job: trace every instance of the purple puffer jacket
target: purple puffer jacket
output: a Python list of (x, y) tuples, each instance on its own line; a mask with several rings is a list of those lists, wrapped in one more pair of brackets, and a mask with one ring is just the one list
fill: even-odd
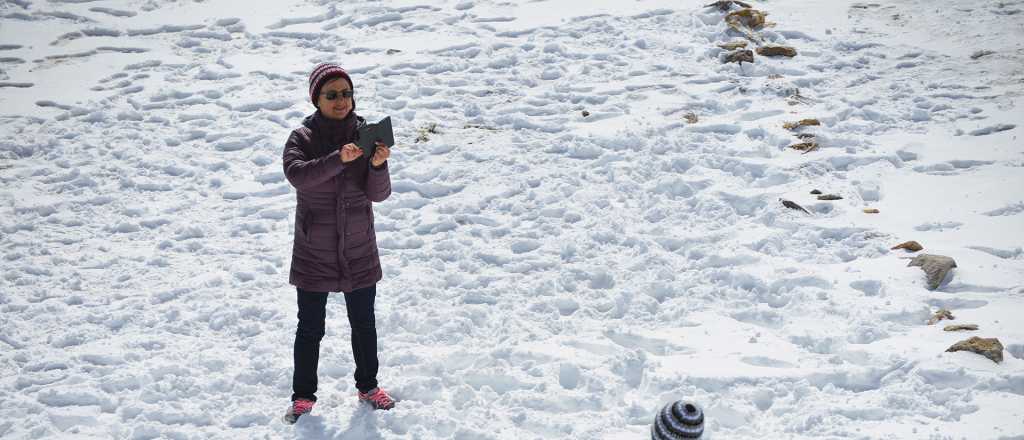
[[(345, 130), (317, 113), (303, 120), (303, 126), (293, 131), (286, 144), (283, 155), (284, 174), (297, 191), (297, 202), (293, 251), (289, 282), (304, 290), (320, 292), (348, 292), (373, 285), (382, 278), (374, 228), (372, 202), (381, 202), (391, 195), (391, 185), (387, 163), (375, 170), (364, 156), (349, 163), (342, 163), (339, 151), (340, 146), (353, 141), (351, 130)], [(333, 151), (328, 154), (316, 157), (328, 151)]]

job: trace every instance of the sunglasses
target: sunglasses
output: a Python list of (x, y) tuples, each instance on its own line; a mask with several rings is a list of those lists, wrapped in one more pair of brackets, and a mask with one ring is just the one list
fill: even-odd
[(353, 97), (354, 93), (352, 90), (345, 90), (343, 91), (330, 91), (325, 93), (321, 93), (326, 99), (332, 101), (339, 98), (349, 98)]

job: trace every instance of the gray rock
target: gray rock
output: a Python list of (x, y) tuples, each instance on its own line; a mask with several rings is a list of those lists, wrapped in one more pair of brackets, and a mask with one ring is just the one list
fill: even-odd
[(922, 245), (916, 241), (906, 241), (895, 246), (891, 248), (891, 250), (904, 249), (911, 252), (915, 252), (919, 251), (923, 249)]
[(928, 286), (931, 291), (937, 289), (951, 269), (957, 267), (956, 263), (952, 258), (945, 256), (929, 254), (921, 254), (912, 259), (909, 263), (907, 267), (920, 267), (926, 273)]
[(979, 326), (975, 324), (957, 324), (945, 326), (943, 330), (951, 332), (954, 331), (975, 331), (979, 329)]

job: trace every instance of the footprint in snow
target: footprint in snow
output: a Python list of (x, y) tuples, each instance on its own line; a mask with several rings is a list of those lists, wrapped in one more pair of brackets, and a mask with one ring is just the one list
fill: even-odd
[(773, 368), (793, 368), (797, 366), (794, 364), (780, 360), (762, 356), (747, 356), (740, 359), (740, 361), (746, 364), (755, 366)]
[(1017, 126), (1013, 124), (998, 124), (991, 126), (985, 127), (970, 131), (968, 134), (972, 136), (983, 136), (1014, 129)]
[(1014, 249), (1000, 249), (983, 246), (967, 246), (968, 248), (984, 252), (1002, 259), (1020, 259), (1024, 258), (1024, 252), (1020, 246)]
[(948, 229), (950, 230), (954, 230), (958, 228), (964, 224), (960, 222), (950, 221), (948, 222), (937, 222), (925, 223), (914, 227), (915, 230), (924, 232), (929, 231), (938, 231), (940, 232)]
[(1004, 207), (982, 213), (983, 215), (990, 216), (1004, 216), (1017, 215), (1024, 212), (1024, 202), (1020, 202), (1008, 205)]
[(94, 7), (89, 9), (89, 11), (99, 13), (105, 14), (116, 17), (132, 17), (138, 14), (132, 11), (122, 10), (104, 7)]

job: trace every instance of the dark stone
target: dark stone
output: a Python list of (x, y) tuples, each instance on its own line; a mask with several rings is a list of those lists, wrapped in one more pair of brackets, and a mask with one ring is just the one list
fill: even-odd
[(741, 64), (743, 62), (754, 63), (753, 51), (749, 50), (738, 50), (728, 54), (725, 58), (724, 63), (736, 62)]

